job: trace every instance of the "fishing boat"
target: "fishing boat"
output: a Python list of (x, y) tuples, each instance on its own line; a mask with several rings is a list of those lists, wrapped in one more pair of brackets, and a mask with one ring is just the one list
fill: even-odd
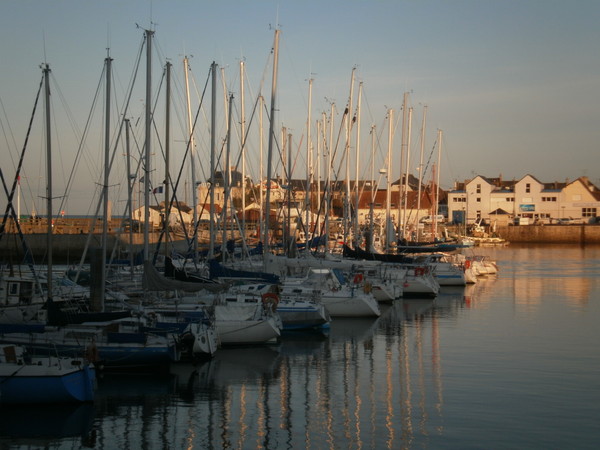
[(0, 404), (26, 404), (49, 403), (86, 402), (94, 400), (95, 368), (80, 358), (75, 358), (51, 356), (37, 357), (28, 355), (22, 346), (11, 344), (0, 346)]

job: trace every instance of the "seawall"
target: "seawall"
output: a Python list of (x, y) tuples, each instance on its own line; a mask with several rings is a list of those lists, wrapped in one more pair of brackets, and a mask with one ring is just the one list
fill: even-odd
[(592, 224), (578, 225), (571, 224), (567, 225), (533, 225), (511, 226), (502, 226), (497, 228), (496, 233), (503, 238), (512, 243), (533, 243), (564, 244), (595, 245), (600, 244), (600, 225), (596, 224)]

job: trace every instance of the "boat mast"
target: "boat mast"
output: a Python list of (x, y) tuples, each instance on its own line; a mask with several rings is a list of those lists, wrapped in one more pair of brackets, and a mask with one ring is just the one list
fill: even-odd
[(347, 107), (345, 111), (345, 127), (346, 135), (344, 155), (346, 159), (345, 164), (345, 182), (344, 211), (344, 243), (348, 242), (350, 215), (350, 148), (352, 119), (352, 109), (354, 85), (355, 73), (356, 68), (354, 67), (351, 74), (350, 92)]
[(169, 257), (169, 235), (170, 213), (171, 206), (170, 197), (170, 117), (171, 80), (171, 72), (172, 64), (169, 62), (166, 63), (166, 85), (165, 126), (165, 176), (164, 181), (165, 215), (164, 219), (165, 241), (165, 257)]
[(47, 298), (51, 301), (53, 296), (52, 271), (53, 239), (52, 234), (53, 230), (52, 223), (52, 168), (51, 145), (51, 128), (50, 105), (50, 93), (49, 78), (51, 70), (46, 62), (43, 67), (45, 94), (46, 143), (47, 171), (47, 248), (48, 254), (47, 277)]
[(264, 231), (264, 254), (266, 255), (269, 251), (270, 244), (269, 241), (270, 215), (270, 205), (272, 169), (271, 165), (273, 153), (274, 127), (275, 119), (276, 91), (277, 83), (278, 61), (278, 51), (280, 30), (276, 28), (275, 32), (273, 52), (272, 90), (271, 95), (269, 135), (267, 159), (267, 179), (266, 202), (265, 228)]
[(213, 61), (211, 66), (212, 84), (211, 113), (211, 124), (210, 173), (210, 215), (209, 232), (210, 238), (208, 258), (214, 258), (214, 232), (215, 226), (214, 221), (215, 211), (215, 207), (214, 203), (215, 199), (215, 163), (216, 141), (216, 76), (217, 64)]
[(313, 161), (311, 135), (311, 120), (312, 98), (312, 88), (313, 80), (312, 77), (309, 81), (308, 103), (307, 126), (307, 145), (306, 150), (307, 156), (305, 202), (305, 224), (304, 228), (305, 232), (305, 240), (308, 241), (310, 233), (311, 203), (311, 199), (313, 176)]
[(245, 151), (245, 142), (246, 138), (245, 127), (245, 107), (244, 84), (244, 61), (240, 61), (240, 108), (241, 112), (240, 121), (240, 131), (241, 149), (240, 151), (242, 167), (242, 203), (242, 230), (241, 234), (242, 248), (242, 255), (247, 255), (246, 234), (246, 174)]
[(188, 126), (188, 130), (190, 154), (191, 179), (192, 189), (192, 223), (191, 227), (192, 231), (192, 246), (194, 254), (193, 259), (195, 265), (197, 264), (198, 252), (197, 227), (198, 218), (197, 215), (197, 191), (196, 187), (195, 160), (195, 142), (194, 137), (192, 117), (190, 96), (189, 87), (189, 61), (187, 55), (183, 59), (185, 83)]
[(419, 236), (420, 232), (418, 226), (418, 213), (421, 208), (422, 182), (423, 178), (423, 160), (425, 144), (425, 131), (426, 125), (427, 105), (425, 105), (423, 109), (423, 114), (421, 132), (420, 154), (419, 171), (419, 184), (418, 188), (417, 209), (417, 241), (421, 240)]
[(373, 251), (374, 227), (374, 204), (376, 196), (377, 190), (375, 187), (374, 160), (375, 158), (375, 134), (376, 128), (373, 123), (371, 126), (371, 188), (370, 211), (370, 242), (367, 242), (368, 245), (365, 246), (365, 250), (369, 251)]
[[(228, 113), (227, 130), (227, 140), (225, 160), (225, 170), (222, 172), (224, 180), (224, 204), (222, 213), (223, 217), (221, 253), (223, 262), (225, 262), (227, 258), (227, 251), (226, 247), (227, 239), (227, 234), (229, 215), (229, 198), (231, 186), (230, 167), (231, 136), (231, 125), (233, 101), (233, 94), (230, 94), (229, 99)], [(231, 222), (228, 226), (232, 226)]]
[(317, 170), (316, 181), (316, 200), (317, 198), (316, 208), (318, 212), (315, 221), (313, 234), (320, 236), (320, 225), (322, 209), (321, 190), (321, 170), (322, 138), (321, 140), (322, 132), (322, 124), (321, 120), (317, 120), (317, 135), (316, 158)]
[(264, 143), (263, 113), (264, 107), (264, 97), (261, 95), (259, 99), (259, 151), (260, 155), (259, 158), (260, 162), (259, 177), (260, 182), (259, 186), (259, 233), (257, 233), (257, 237), (260, 242), (261, 238), (261, 232), (260, 230), (264, 230), (264, 218), (263, 213), (264, 209), (263, 198), (263, 188), (264, 184), (263, 175), (263, 165)]
[(295, 245), (294, 241), (296, 241), (292, 235), (291, 224), (291, 211), (292, 207), (291, 203), (292, 189), (292, 134), (288, 132), (287, 136), (288, 150), (288, 158), (287, 183), (287, 230), (286, 234), (289, 241), (284, 243), (287, 248), (286, 255), (289, 257), (293, 255), (291, 253), (292, 249), (292, 245)]
[(133, 278), (134, 265), (133, 244), (133, 210), (132, 206), (133, 196), (133, 189), (136, 177), (136, 175), (131, 173), (130, 136), (130, 119), (124, 119), (126, 134), (126, 161), (127, 169), (128, 191), (129, 231), (129, 244), (130, 266), (130, 274)]
[(360, 132), (361, 104), (363, 83), (360, 82), (357, 102), (356, 123), (357, 134), (356, 135), (356, 149), (355, 170), (356, 168), (355, 177), (355, 196), (354, 229), (354, 247), (356, 248), (360, 240), (359, 231), (359, 203), (361, 191), (359, 184), (359, 179), (360, 175), (359, 172), (360, 150)]
[(407, 150), (405, 160), (406, 163), (404, 173), (404, 187), (403, 191), (404, 193), (403, 197), (402, 222), (402, 234), (399, 238), (399, 240), (405, 240), (406, 236), (407, 222), (408, 196), (409, 182), (408, 184), (410, 161), (410, 151), (411, 139), (412, 121), (413, 109), (411, 106), (408, 111), (407, 138)]
[(145, 120), (145, 150), (144, 181), (144, 200), (145, 204), (144, 209), (144, 261), (150, 261), (149, 247), (150, 223), (150, 210), (149, 206), (150, 200), (150, 179), (151, 169), (150, 165), (151, 161), (150, 157), (151, 153), (151, 122), (152, 118), (151, 113), (152, 91), (151, 83), (152, 81), (151, 71), (152, 65), (152, 37), (154, 32), (150, 30), (145, 30), (146, 38), (146, 55), (147, 59), (146, 76)]
[(389, 251), (390, 241), (392, 235), (391, 229), (394, 225), (391, 216), (391, 179), (392, 173), (391, 168), (393, 140), (393, 117), (394, 113), (393, 109), (389, 109), (388, 114), (388, 141), (387, 164), (387, 176), (386, 199), (386, 224), (385, 228), (386, 232), (385, 246), (386, 252)]
[(106, 285), (106, 269), (105, 271), (108, 242), (109, 201), (108, 197), (109, 175), (110, 153), (110, 117), (111, 73), (112, 59), (108, 54), (105, 59), (106, 71), (105, 128), (104, 147), (104, 169), (103, 192), (103, 217), (102, 240), (101, 260), (102, 268), (100, 272), (101, 276), (99, 295), (100, 305), (103, 311)]
[(435, 230), (437, 231), (437, 218), (439, 206), (439, 193), (440, 171), (441, 156), (442, 146), (442, 130), (438, 130), (438, 153), (436, 173), (435, 199), (434, 210), (434, 215), (433, 222), (436, 226)]
[(401, 227), (403, 219), (402, 215), (404, 199), (406, 194), (404, 190), (403, 176), (408, 177), (404, 172), (404, 163), (407, 152), (407, 137), (406, 128), (408, 92), (405, 92), (403, 97), (402, 116), (401, 144), (400, 161), (400, 174), (398, 190), (399, 191), (398, 204), (397, 206), (398, 210), (398, 235), (397, 239), (401, 240)]

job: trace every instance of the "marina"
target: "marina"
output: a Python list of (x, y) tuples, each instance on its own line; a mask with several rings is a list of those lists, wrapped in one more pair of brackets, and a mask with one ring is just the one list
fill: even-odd
[[(479, 278), (475, 285), (443, 287), (436, 298), (400, 299), (383, 306), (380, 318), (333, 318), (329, 329), (317, 332), (285, 332), (277, 343), (219, 349), (211, 359), (195, 364), (173, 363), (168, 374), (101, 374), (98, 378), (94, 402), (83, 408), (73, 404), (65, 414), (55, 414), (40, 407), (36, 420), (55, 424), (54, 429), (10, 427), (3, 421), (1, 437), (5, 448), (25, 449), (34, 438), (38, 445), (65, 448), (124, 448), (142, 445), (148, 448), (190, 447), (195, 448), (292, 448), (310, 446), (337, 448), (594, 448), (599, 437), (596, 422), (600, 397), (597, 322), (600, 318), (599, 248), (570, 246), (512, 246), (485, 249), (484, 257), (497, 262), (498, 273)], [(0, 413), (11, 411), (0, 405)]]
[[(94, 50), (79, 52), (81, 76), (63, 96), (64, 58), (42, 58), (39, 81), (9, 115), (2, 99), (2, 129), (12, 165), (3, 160), (0, 175), (4, 191), (0, 232), (0, 448), (373, 448), (591, 448), (597, 441), (600, 359), (597, 352), (600, 287), (600, 188), (578, 164), (580, 176), (545, 182), (528, 172), (514, 178), (484, 175), (491, 151), (482, 147), (478, 123), (462, 122), (448, 108), (448, 85), (439, 99), (446, 116), (394, 74), (386, 82), (372, 65), (347, 65), (346, 82), (324, 83), (313, 94), (313, 72), (294, 87), (290, 82), (290, 57), (279, 23), (268, 24), (271, 41), (232, 63), (187, 53), (171, 57), (173, 37), (151, 19), (135, 26), (139, 47), (122, 38), (117, 48), (103, 47), (102, 60)], [(467, 125), (477, 146), (459, 169), (472, 173), (468, 179), (456, 172), (453, 137), (436, 126), (442, 117), (459, 130)], [(530, 153), (507, 143), (501, 158), (516, 150), (523, 159), (509, 168), (522, 170)], [(87, 57), (95, 58), (101, 71), (91, 77)], [(423, 72), (415, 79), (436, 84), (440, 78)], [(67, 101), (72, 94), (77, 101), (73, 111)], [(9, 81), (23, 90), (23, 79)], [(123, 62), (132, 72), (123, 77)]]

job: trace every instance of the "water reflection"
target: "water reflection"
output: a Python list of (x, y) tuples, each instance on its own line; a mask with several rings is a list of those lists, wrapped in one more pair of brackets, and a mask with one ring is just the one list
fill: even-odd
[(32, 447), (42, 447), (54, 444), (69, 442), (76, 448), (80, 445), (87, 446), (92, 438), (92, 428), (94, 417), (94, 408), (93, 404), (71, 405), (59, 405), (13, 406), (0, 408), (0, 448), (6, 448), (23, 446)]

